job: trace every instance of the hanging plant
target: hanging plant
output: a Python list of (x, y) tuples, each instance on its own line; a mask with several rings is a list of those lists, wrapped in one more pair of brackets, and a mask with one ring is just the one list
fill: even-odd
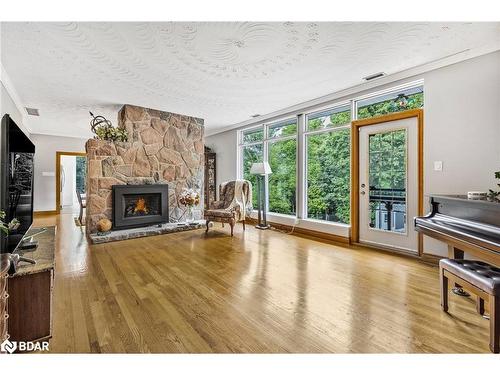
[(94, 116), (92, 112), (89, 112), (92, 117), (92, 119), (90, 123), (92, 132), (97, 135), (94, 138), (102, 140), (109, 141), (128, 142), (128, 134), (125, 128), (117, 128), (113, 126), (111, 122), (102, 116)]

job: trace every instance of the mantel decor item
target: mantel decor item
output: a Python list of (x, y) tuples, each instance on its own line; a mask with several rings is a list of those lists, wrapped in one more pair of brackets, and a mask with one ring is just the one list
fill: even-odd
[(91, 123), (90, 121), (91, 131), (96, 134), (95, 138), (97, 139), (109, 141), (115, 141), (126, 142), (128, 139), (128, 135), (127, 131), (123, 128), (117, 128), (112, 125), (111, 121), (107, 120), (105, 117), (100, 115), (96, 116), (91, 112), (89, 111), (92, 118)]
[(267, 229), (270, 227), (267, 223), (266, 212), (267, 212), (266, 203), (266, 196), (264, 179), (266, 175), (273, 174), (270, 165), (266, 162), (261, 162), (259, 163), (253, 163), (250, 170), (250, 174), (256, 175), (257, 179), (257, 190), (258, 212), (258, 223), (256, 226), (257, 229)]
[(181, 194), (179, 199), (179, 203), (186, 207), (187, 207), (187, 214), (186, 221), (189, 225), (190, 224), (194, 222), (193, 211), (193, 206), (198, 205), (200, 202), (200, 198), (199, 193), (192, 189), (185, 189)]

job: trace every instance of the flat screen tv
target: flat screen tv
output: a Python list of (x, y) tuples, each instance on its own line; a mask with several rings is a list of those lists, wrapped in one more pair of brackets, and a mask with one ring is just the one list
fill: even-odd
[(1, 238), (1, 253), (12, 252), (25, 234), (31, 226), (33, 221), (33, 196), (34, 162), (35, 146), (11, 118), (7, 113), (2, 119), (0, 137), (0, 156), (1, 160), (0, 179), (0, 207), (6, 214), (5, 222), (8, 222), (14, 218), (18, 219), (20, 223), (19, 227), (7, 236), (2, 233)]

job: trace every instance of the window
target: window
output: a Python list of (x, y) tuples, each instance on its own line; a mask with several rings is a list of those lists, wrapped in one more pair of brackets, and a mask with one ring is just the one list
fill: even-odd
[(85, 193), (85, 189), (86, 169), (86, 157), (82, 156), (76, 156), (76, 189), (81, 193)]
[(411, 88), (373, 97), (363, 100), (361, 100), (356, 103), (357, 111), (357, 119), (363, 119), (411, 109), (422, 108), (423, 106), (423, 86), (419, 86)]
[(274, 138), (286, 136), (291, 135), (295, 135), (297, 132), (297, 123), (295, 118), (290, 120), (270, 125), (268, 125), (268, 138)]
[(260, 128), (256, 128), (248, 130), (242, 132), (242, 143), (250, 143), (254, 142), (263, 141), (264, 135), (264, 133), (262, 127), (258, 127)]
[(336, 127), (341, 126), (347, 124), (351, 121), (351, 115), (350, 106), (348, 105), (333, 109), (319, 112), (308, 115), (307, 128), (308, 131)]
[[(295, 116), (282, 120), (245, 129), (239, 132), (240, 162), (240, 177), (250, 180), (253, 184), (254, 206), (257, 204), (255, 176), (249, 174), (251, 166), (254, 162), (268, 161), (273, 173), (266, 178), (268, 206), (270, 212), (333, 223), (349, 224), (350, 219), (350, 124), (352, 120), (361, 119), (423, 107), (424, 101), (423, 83), (420, 81), (368, 96), (350, 99), (326, 109), (316, 110), (309, 113), (297, 112)], [(404, 158), (396, 158), (400, 141), (405, 139), (400, 133), (392, 135), (391, 145), (394, 158), (382, 161), (384, 166), (390, 161), (390, 166), (385, 166), (378, 173), (374, 173), (374, 181), (369, 181), (380, 190), (386, 189), (387, 182), (391, 181), (391, 188), (395, 194), (404, 189), (405, 179), (401, 172), (400, 162), (404, 162)], [(372, 225), (378, 228), (391, 230), (404, 231), (405, 205), (402, 201), (389, 210), (384, 206), (379, 204), (372, 207)], [(373, 164), (375, 163), (378, 153), (373, 149)], [(299, 155), (304, 159), (301, 164), (296, 163)], [(303, 180), (297, 182), (298, 176), (303, 176)], [(374, 140), (373, 148), (379, 140)], [(296, 202), (304, 202), (299, 207)]]
[(351, 116), (349, 106), (338, 108), (311, 114), (307, 116), (307, 130), (321, 130), (306, 134), (307, 166), (307, 218), (343, 223), (349, 223), (350, 209), (350, 124)]
[(273, 173), (268, 176), (268, 206), (270, 212), (288, 215), (296, 215), (296, 172), (297, 141), (296, 137), (297, 131), (297, 117), (292, 118), (267, 125), (267, 135), (268, 161)]
[(243, 173), (243, 178), (250, 181), (252, 184), (252, 202), (254, 207), (257, 207), (257, 184), (256, 175), (250, 174), (250, 170), (253, 163), (263, 161), (263, 143), (259, 143), (242, 147), (243, 167), (242, 169)]
[(295, 137), (291, 139), (273, 142), (269, 144), (269, 154), (268, 161), (273, 172), (269, 177), (268, 181), (269, 191), (269, 211), (271, 212), (289, 215), (296, 215), (296, 154), (297, 142)]

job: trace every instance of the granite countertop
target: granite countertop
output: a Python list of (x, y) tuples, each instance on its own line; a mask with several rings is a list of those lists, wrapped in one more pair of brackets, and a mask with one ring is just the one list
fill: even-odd
[(28, 237), (32, 234), (38, 232), (44, 228), (46, 228), (46, 231), (34, 237), (34, 240), (38, 241), (38, 247), (35, 249), (23, 250), (15, 249), (13, 253), (36, 261), (36, 264), (32, 264), (24, 262), (20, 262), (17, 266), (17, 272), (13, 275), (14, 277), (29, 274), (43, 272), (54, 268), (55, 264), (55, 242), (56, 226), (49, 226), (49, 227), (31, 228), (24, 237)]

